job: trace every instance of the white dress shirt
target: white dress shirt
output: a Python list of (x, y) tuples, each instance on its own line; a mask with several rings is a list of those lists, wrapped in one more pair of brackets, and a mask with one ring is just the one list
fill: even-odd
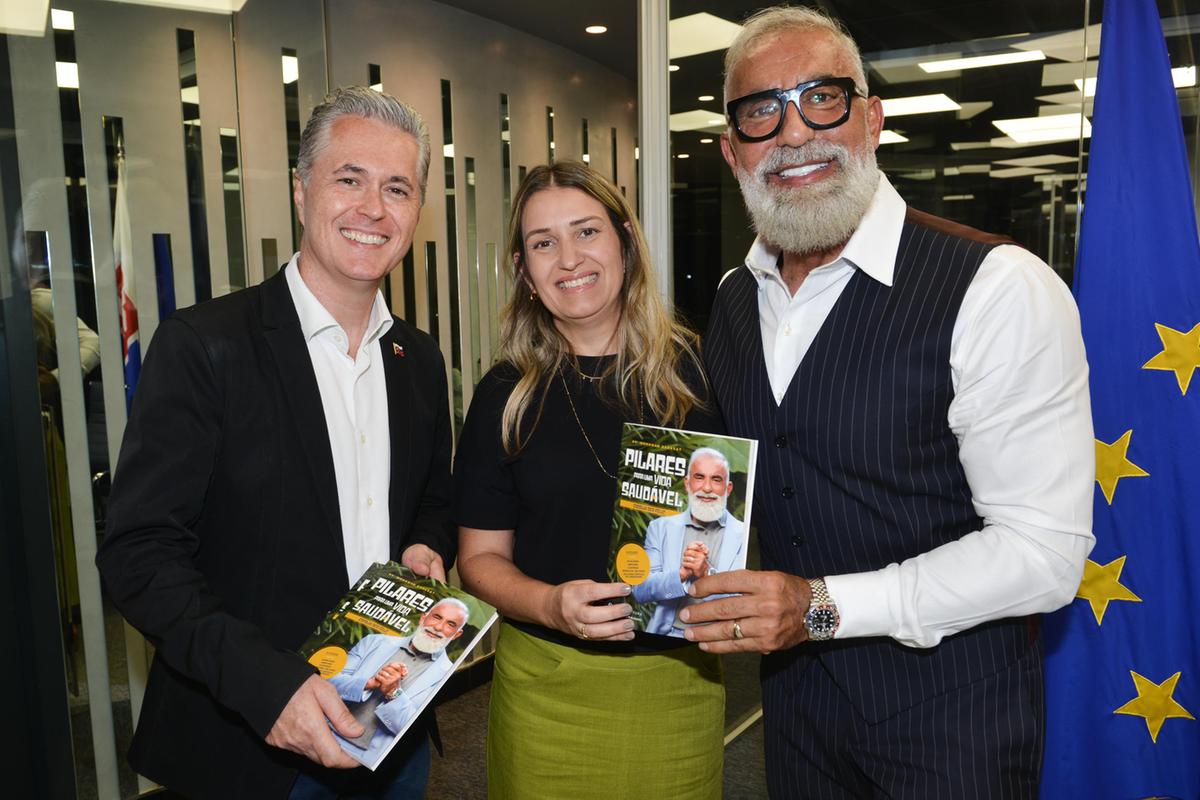
[[(950, 365), (954, 391), (947, 417), (983, 528), (914, 558), (869, 572), (824, 577), (842, 619), (835, 639), (887, 635), (908, 646), (931, 647), (948, 635), (989, 620), (1052, 610), (1073, 599), (1094, 537), (1091, 531), (1094, 453), (1086, 363), (1077, 309), (1066, 285), (1035, 255), (1015, 245), (999, 245), (988, 253), (966, 292), (952, 334)], [(777, 268), (779, 253), (756, 240), (745, 261), (757, 281), (764, 358), (776, 403), (781, 402), (803, 357), (853, 274), (860, 270), (873, 280), (891, 286), (907, 206), (882, 173), (876, 195), (863, 220), (837, 259), (810, 272), (793, 297)]]
[(391, 450), (386, 385), (379, 340), (390, 328), (393, 320), (381, 296), (377, 291), (364, 337), (354, 358), (350, 358), (347, 333), (305, 284), (298, 270), (299, 253), (286, 266), (286, 279), (299, 319), (319, 388), (333, 459), (348, 581), (353, 584), (372, 563), (388, 560), (390, 547), (389, 522), (389, 497)]

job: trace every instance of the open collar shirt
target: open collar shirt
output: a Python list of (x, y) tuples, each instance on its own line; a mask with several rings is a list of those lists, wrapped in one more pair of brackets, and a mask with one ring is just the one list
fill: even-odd
[(305, 284), (298, 270), (298, 252), (286, 266), (286, 277), (315, 374), (322, 403), (333, 460), (348, 582), (353, 584), (372, 563), (388, 560), (390, 545), (389, 504), (391, 452), (386, 383), (379, 340), (394, 324), (381, 294), (377, 291), (363, 338), (354, 357), (350, 358), (347, 333)]

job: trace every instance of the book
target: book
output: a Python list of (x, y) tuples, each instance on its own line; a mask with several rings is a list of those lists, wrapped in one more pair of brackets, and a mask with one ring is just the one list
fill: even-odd
[(687, 625), (677, 618), (680, 610), (698, 601), (687, 595), (687, 586), (704, 575), (745, 568), (758, 442), (751, 439), (629, 423), (623, 426), (609, 563), (609, 579), (630, 584), (634, 588), (630, 598), (636, 630), (681, 637)]
[(344, 751), (373, 771), (477, 644), (498, 616), (494, 607), (461, 590), (429, 577), (422, 577), (396, 562), (374, 563), (326, 617), (300, 649), (300, 655), (318, 668), (321, 676), (332, 683), (365, 732), (354, 741), (332, 731)]

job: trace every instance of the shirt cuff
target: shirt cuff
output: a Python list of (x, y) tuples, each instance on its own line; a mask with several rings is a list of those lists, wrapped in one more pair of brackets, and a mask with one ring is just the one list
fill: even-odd
[(881, 570), (825, 577), (826, 587), (833, 602), (837, 606), (840, 622), (833, 638), (838, 639), (879, 636), (894, 636), (899, 628), (898, 615), (892, 605), (892, 598), (899, 596), (899, 572), (896, 564)]

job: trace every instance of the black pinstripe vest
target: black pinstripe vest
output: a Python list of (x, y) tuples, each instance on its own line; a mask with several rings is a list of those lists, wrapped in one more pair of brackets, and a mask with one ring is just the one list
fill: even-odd
[[(764, 567), (809, 577), (873, 570), (923, 553), (981, 527), (946, 416), (953, 393), (949, 356), (953, 328), (962, 299), (983, 258), (1001, 239), (910, 210), (903, 229), (891, 288), (856, 271), (796, 371), (781, 405), (775, 403), (764, 363), (755, 279), (745, 266), (728, 277), (719, 290), (705, 343), (705, 355), (712, 383), (730, 433), (760, 440), (754, 512)], [(992, 673), (1024, 654), (1031, 642), (1027, 622), (1023, 619), (993, 622), (948, 638), (931, 650), (905, 647), (886, 637), (804, 645), (765, 660), (764, 670), (799, 669), (817, 655), (868, 720), (880, 721), (927, 698)]]

